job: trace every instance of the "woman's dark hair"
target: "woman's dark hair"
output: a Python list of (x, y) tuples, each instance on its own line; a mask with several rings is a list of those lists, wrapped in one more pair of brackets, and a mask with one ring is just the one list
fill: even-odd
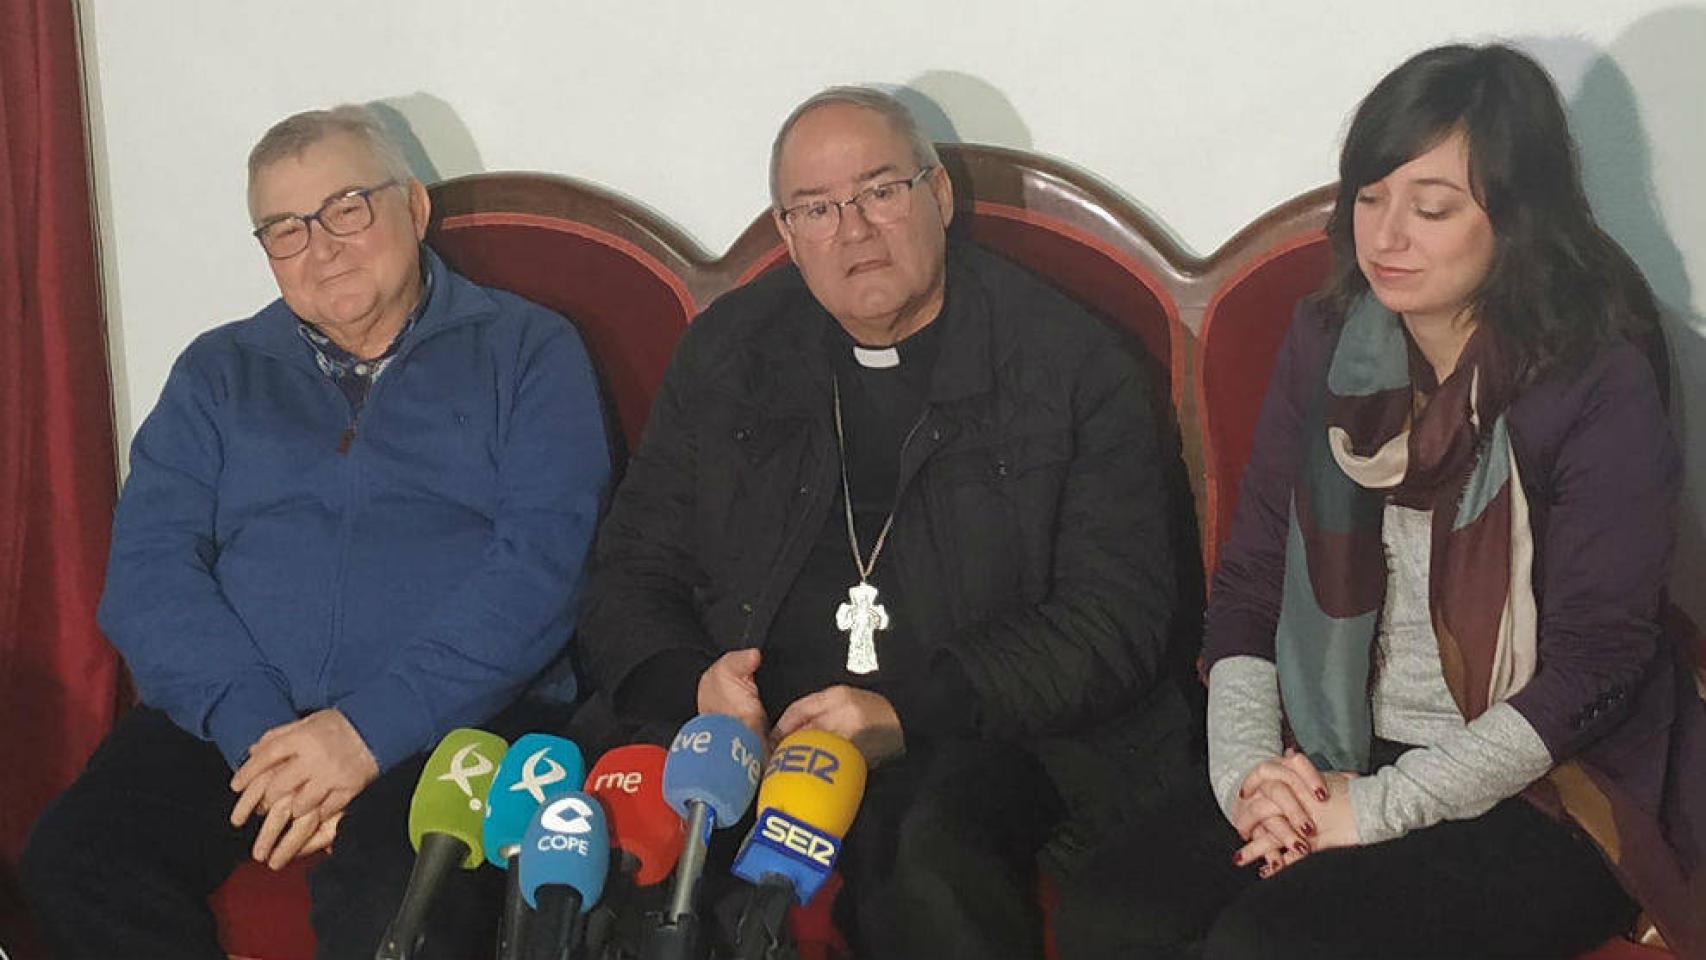
[(1467, 139), (1471, 191), (1488, 215), (1497, 241), (1489, 274), (1473, 296), (1476, 319), (1497, 331), (1518, 388), (1584, 362), (1598, 345), (1620, 335), (1643, 345), (1655, 334), (1658, 315), (1652, 292), (1632, 260), (1594, 221), (1581, 181), (1576, 148), (1555, 86), (1539, 64), (1511, 47), (1450, 45), (1421, 52), (1387, 75), (1359, 105), (1341, 152), (1336, 202), (1327, 227), (1333, 260), (1332, 272), (1320, 298), (1332, 314), (1342, 316), (1369, 288), (1357, 264), (1352, 217), (1358, 192), (1461, 130)]

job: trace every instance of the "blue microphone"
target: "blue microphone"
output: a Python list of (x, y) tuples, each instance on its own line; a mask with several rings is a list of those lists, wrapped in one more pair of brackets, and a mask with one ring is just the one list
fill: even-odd
[(517, 871), (522, 898), (535, 912), (527, 934), (532, 946), (528, 956), (569, 957), (581, 933), (581, 920), (602, 895), (610, 859), (609, 834), (604, 812), (595, 798), (578, 790), (555, 791), (530, 821), (521, 843)]
[(642, 955), (649, 960), (669, 960), (697, 955), (697, 922), (692, 905), (705, 863), (710, 832), (738, 823), (753, 799), (763, 767), (763, 747), (759, 737), (733, 716), (705, 713), (687, 722), (673, 739), (663, 770), (663, 792), (666, 802), (687, 821), (686, 841), (677, 865), (674, 884), (661, 924), (651, 929)]
[(586, 766), (581, 751), (574, 743), (561, 737), (539, 733), (529, 733), (514, 742), (495, 775), (489, 792), (483, 829), (483, 844), (488, 861), (501, 869), (510, 869), (520, 849), (524, 834), (538, 809), (549, 796), (580, 787), (585, 779)]
[(547, 797), (583, 785), (585, 765), (580, 749), (571, 741), (547, 734), (529, 733), (514, 742), (496, 772), (488, 793), (482, 832), (483, 845), (488, 862), (509, 872), (505, 903), (499, 926), (496, 957), (500, 960), (516, 960), (527, 915), (521, 896), (516, 862), (526, 829)]

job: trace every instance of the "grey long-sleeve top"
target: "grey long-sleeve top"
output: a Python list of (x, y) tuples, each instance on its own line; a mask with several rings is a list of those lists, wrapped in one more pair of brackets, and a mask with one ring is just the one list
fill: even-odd
[[(1471, 722), (1464, 722), (1446, 685), (1428, 607), (1428, 564), (1431, 515), (1427, 512), (1389, 505), (1384, 512), (1383, 537), (1390, 563), (1385, 604), (1377, 637), (1371, 700), (1375, 736), (1421, 747), (1350, 785), (1350, 795), (1362, 843), (1390, 840), (1442, 820), (1474, 818), (1545, 774), (1554, 761), (1533, 727), (1508, 704), (1496, 704)], [(1254, 766), (1280, 754), (1280, 699), (1274, 663), (1254, 656), (1234, 656), (1217, 662), (1211, 672), (1208, 714), (1210, 773), (1215, 794), (1228, 818), (1240, 784)]]

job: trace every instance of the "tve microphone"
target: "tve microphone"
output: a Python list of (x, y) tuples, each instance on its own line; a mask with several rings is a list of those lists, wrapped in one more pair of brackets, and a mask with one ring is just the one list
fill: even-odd
[(732, 716), (704, 713), (685, 723), (672, 742), (663, 773), (663, 796), (670, 806), (687, 821), (686, 840), (676, 869), (674, 885), (661, 923), (651, 929), (642, 955), (649, 960), (686, 960), (697, 954), (697, 922), (692, 905), (704, 867), (710, 831), (737, 823), (750, 803), (758, 784), (762, 762), (762, 745), (757, 735)]
[(482, 823), (489, 786), (508, 745), (502, 738), (484, 731), (462, 727), (447, 734), (426, 762), (411, 802), (407, 833), (418, 855), (401, 903), (375, 954), (377, 960), (405, 960), (418, 951), (430, 903), (444, 877), (456, 866), (472, 870), (482, 862)]
[(536, 912), (528, 931), (529, 958), (569, 958), (579, 936), (582, 915), (589, 911), (602, 894), (609, 865), (609, 840), (605, 814), (597, 801), (585, 792), (573, 790), (553, 793), (529, 824), (522, 842), (517, 869), (522, 897)]
[(610, 750), (601, 757), (586, 778), (585, 790), (599, 800), (608, 816), (613, 847), (611, 873), (602, 902), (587, 919), (586, 940), (589, 956), (599, 956), (607, 942), (638, 944), (643, 936), (643, 919), (635, 887), (651, 886), (667, 878), (680, 856), (685, 836), (684, 822), (663, 798), (662, 780), (667, 750), (653, 744), (634, 744)]
[(509, 871), (508, 888), (499, 928), (496, 957), (500, 960), (515, 960), (526, 915), (515, 865), (525, 831), (548, 795), (580, 787), (586, 770), (579, 747), (562, 737), (530, 732), (517, 740), (510, 748), (494, 776), (486, 807), (482, 838), (486, 857), (492, 864)]
[(738, 924), (735, 956), (741, 958), (773, 958), (785, 941), (783, 927), (790, 899), (802, 905), (810, 901), (833, 870), (843, 836), (852, 824), (863, 795), (867, 772), (865, 758), (849, 740), (822, 730), (801, 730), (783, 740), (773, 752), (759, 793), (757, 817), (732, 866), (732, 872), (757, 887)]

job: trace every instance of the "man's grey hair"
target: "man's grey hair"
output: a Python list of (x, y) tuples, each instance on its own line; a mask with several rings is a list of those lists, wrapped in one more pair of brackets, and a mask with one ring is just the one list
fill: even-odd
[(908, 142), (914, 162), (920, 167), (940, 164), (936, 146), (924, 132), (910, 110), (900, 99), (882, 90), (865, 86), (832, 86), (814, 95), (796, 107), (782, 124), (773, 142), (769, 165), (769, 187), (773, 205), (780, 210), (781, 201), (778, 177), (780, 156), (787, 138), (799, 121), (807, 114), (821, 107), (839, 104), (852, 105), (876, 112), (887, 120), (893, 130)]
[(312, 146), (338, 134), (351, 135), (362, 141), (390, 177), (406, 183), (414, 176), (395, 138), (373, 110), (361, 105), (343, 104), (328, 109), (305, 111), (288, 117), (272, 126), (255, 145), (248, 156), (248, 177), (251, 190), (259, 173), (278, 161), (299, 156)]

